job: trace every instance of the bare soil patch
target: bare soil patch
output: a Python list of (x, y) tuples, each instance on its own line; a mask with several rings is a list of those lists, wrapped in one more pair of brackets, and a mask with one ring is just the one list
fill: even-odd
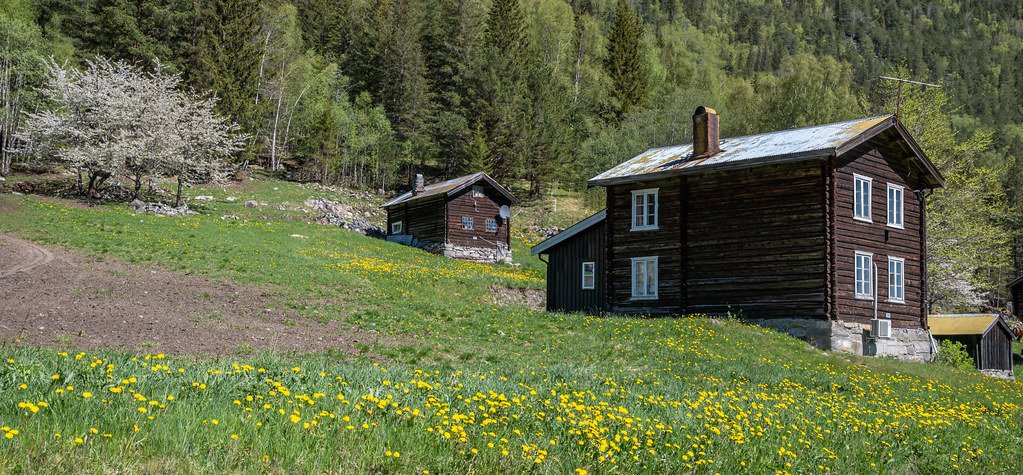
[(354, 354), (356, 343), (375, 343), (382, 337), (338, 322), (324, 323), (305, 318), (283, 308), (266, 289), (222, 282), (154, 267), (129, 264), (112, 259), (97, 260), (72, 251), (44, 247), (0, 232), (0, 339), (33, 345), (98, 349), (109, 348), (150, 353), (220, 355), (262, 350), (306, 352), (334, 349)]
[(537, 311), (544, 311), (546, 307), (546, 291), (539, 289), (518, 288), (501, 286), (491, 286), (490, 288), (496, 304), (508, 306), (522, 306)]

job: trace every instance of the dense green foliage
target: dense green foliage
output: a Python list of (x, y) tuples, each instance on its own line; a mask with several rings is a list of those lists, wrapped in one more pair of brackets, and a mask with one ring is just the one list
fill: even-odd
[(975, 369), (975, 363), (972, 357), (968, 353), (964, 344), (953, 340), (942, 340), (939, 347), (939, 350), (935, 358), (934, 362), (938, 364), (942, 364), (950, 367), (968, 371)]
[[(294, 177), (388, 189), (402, 189), (417, 170), (439, 178), (484, 169), (505, 180), (523, 180), (531, 198), (557, 187), (580, 190), (588, 177), (649, 147), (690, 141), (691, 111), (702, 103), (719, 110), (724, 137), (895, 111), (894, 103), (905, 94), (930, 95), (935, 90), (902, 91), (883, 85), (878, 75), (893, 74), (944, 84), (944, 100), (927, 102), (942, 109), (948, 140), (981, 145), (964, 165), (954, 148), (925, 149), (950, 175), (950, 186), (963, 186), (959, 210), (967, 220), (986, 215), (978, 229), (958, 233), (969, 222), (948, 218), (953, 233), (982, 236), (984, 244), (965, 253), (980, 257), (996, 242), (1013, 252), (982, 263), (972, 259), (956, 277), (972, 286), (965, 297), (931, 299), (950, 308), (981, 303), (1000, 306), (1004, 281), (1023, 261), (1023, 78), (1023, 3), (976, 0), (773, 0), (761, 1), (689, 0), (293, 0), (218, 0), (204, 3), (179, 0), (3, 0), (3, 35), (36, 38), (21, 48), (20, 57), (54, 56), (79, 61), (97, 54), (146, 63), (158, 59), (184, 75), (191, 86), (220, 97), (220, 108), (250, 134), (251, 143), (237, 161), (258, 160), (274, 170), (285, 169)], [(899, 108), (908, 123), (916, 112), (934, 112)], [(983, 145), (971, 138), (989, 137)]]

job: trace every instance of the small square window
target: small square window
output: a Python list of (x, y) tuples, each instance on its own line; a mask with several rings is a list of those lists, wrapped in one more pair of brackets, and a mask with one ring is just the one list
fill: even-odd
[(873, 299), (873, 284), (874, 280), (872, 254), (857, 251), (855, 254), (855, 297), (859, 299)]
[(854, 219), (871, 222), (871, 195), (872, 179), (868, 177), (858, 175), (854, 175)]
[(473, 219), (473, 217), (467, 216), (462, 216), (461, 219), (462, 228), (465, 230), (473, 230), (474, 226)]
[(479, 198), (485, 197), (485, 195), (484, 190), (482, 186), (473, 186), (472, 189), (472, 196), (475, 197), (481, 197)]
[(396, 235), (398, 235), (403, 234), (404, 230), (403, 221), (397, 221), (391, 223), (391, 234)]
[(495, 219), (486, 219), (485, 224), (486, 232), (497, 232), (497, 223)]
[(582, 280), (581, 285), (583, 290), (591, 290), (595, 288), (595, 262), (582, 262)]
[(888, 184), (887, 192), (888, 202), (887, 206), (888, 210), (887, 215), (888, 217), (887, 222), (888, 226), (903, 229), (903, 222), (904, 206), (903, 202), (904, 188), (901, 186), (893, 184)]

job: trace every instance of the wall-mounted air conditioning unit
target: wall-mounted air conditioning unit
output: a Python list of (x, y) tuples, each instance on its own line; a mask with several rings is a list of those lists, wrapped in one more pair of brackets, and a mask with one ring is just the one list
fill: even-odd
[(887, 319), (875, 319), (871, 321), (871, 337), (876, 338), (891, 338), (891, 321)]

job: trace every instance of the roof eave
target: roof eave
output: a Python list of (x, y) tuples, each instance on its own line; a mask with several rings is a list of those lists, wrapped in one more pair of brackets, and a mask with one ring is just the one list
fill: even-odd
[(702, 166), (690, 168), (676, 169), (653, 173), (601, 179), (592, 179), (587, 182), (587, 186), (608, 186), (653, 180), (700, 173), (750, 168), (763, 165), (782, 163), (833, 156), (837, 153), (835, 147), (788, 154), (768, 156), (737, 162), (727, 162), (719, 164)]
[(606, 209), (598, 212), (553, 236), (532, 247), (530, 251), (533, 256), (546, 253), (547, 251), (576, 235), (603, 221), (606, 217)]
[(1023, 275), (1020, 275), (1020, 276), (1013, 280), (1008, 283), (1006, 287), (1011, 288), (1018, 284), (1023, 283)]

